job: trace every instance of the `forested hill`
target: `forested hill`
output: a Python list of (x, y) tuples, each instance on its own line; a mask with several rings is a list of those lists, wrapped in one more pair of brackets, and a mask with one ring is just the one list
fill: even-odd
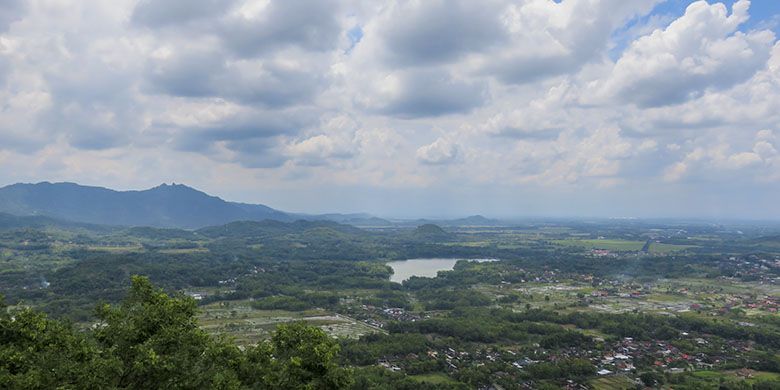
[(0, 212), (21, 216), (44, 216), (87, 223), (109, 225), (196, 228), (218, 225), (240, 220), (259, 220), (272, 219), (286, 221), (294, 219), (288, 214), (263, 205), (253, 205), (228, 202), (184, 185), (162, 185), (151, 189), (139, 191), (119, 191), (98, 187), (91, 187), (70, 183), (51, 183), (46, 182), (35, 184), (16, 184), (0, 188)]
[(313, 235), (317, 233), (321, 234), (331, 232), (334, 234), (340, 234), (352, 236), (359, 236), (367, 234), (367, 232), (358, 228), (353, 226), (330, 221), (312, 221), (300, 220), (290, 223), (286, 223), (274, 220), (266, 220), (264, 221), (244, 221), (234, 222), (219, 226), (214, 226), (201, 229), (196, 232), (202, 235), (211, 238), (265, 238), (276, 237), (291, 234), (304, 234)]
[(110, 231), (116, 229), (109, 226), (96, 225), (63, 220), (42, 216), (18, 216), (0, 212), (0, 230), (21, 229), (42, 229), (47, 228), (76, 229), (80, 228), (93, 231), (100, 232)]

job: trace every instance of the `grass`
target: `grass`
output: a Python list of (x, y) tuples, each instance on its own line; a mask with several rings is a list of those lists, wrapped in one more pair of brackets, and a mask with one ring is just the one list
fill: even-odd
[(737, 371), (697, 371), (692, 374), (698, 378), (706, 379), (713, 383), (719, 383), (721, 379), (740, 382), (743, 381), (749, 384), (753, 384), (757, 382), (768, 381), (780, 381), (780, 374), (776, 373), (760, 371), (756, 371), (748, 370), (751, 374), (751, 378), (744, 378), (738, 375)]
[(652, 242), (649, 248), (649, 252), (654, 253), (667, 253), (687, 250), (688, 249), (698, 247), (695, 245), (691, 245), (669, 244)]
[(471, 247), (486, 247), (491, 245), (491, 242), (485, 241), (465, 241), (463, 242), (446, 243), (443, 245), (450, 246)]
[(186, 248), (166, 249), (162, 249), (158, 250), (159, 253), (170, 254), (177, 254), (200, 253), (207, 253), (210, 251), (206, 248), (202, 247), (197, 247), (195, 248)]
[(139, 252), (143, 252), (144, 248), (140, 245), (116, 246), (89, 245), (85, 249), (92, 251), (101, 251), (113, 253), (122, 253)]
[[(645, 246), (645, 241), (636, 241), (613, 239), (566, 239), (564, 240), (552, 240), (553, 243), (563, 246), (572, 246), (581, 247), (589, 249), (600, 249), (616, 251), (639, 251)], [(691, 248), (698, 247), (695, 245), (687, 245), (659, 243), (653, 242), (649, 248), (649, 252), (662, 254), (686, 250)]]
[(654, 293), (646, 297), (647, 300), (652, 301), (668, 303), (677, 302), (683, 302), (691, 300), (691, 298), (682, 296), (674, 295), (659, 293)]
[(626, 376), (618, 375), (619, 376), (614, 376), (598, 378), (590, 381), (590, 385), (596, 390), (620, 390), (633, 389), (637, 386), (628, 378)]
[(356, 338), (364, 334), (377, 332), (377, 330), (359, 321), (343, 316), (336, 315), (324, 310), (314, 309), (297, 312), (281, 310), (261, 310), (253, 309), (249, 301), (242, 301), (217, 302), (200, 307), (201, 312), (198, 318), (200, 327), (213, 334), (224, 334), (235, 338), (238, 343), (243, 345), (256, 343), (261, 340), (268, 338), (275, 329), (277, 325), (290, 322), (303, 321), (311, 325), (319, 327), (332, 336), (344, 338)]
[(461, 383), (444, 374), (438, 373), (433, 373), (429, 374), (425, 374), (415, 375), (409, 376), (409, 378), (421, 383), (436, 384), (453, 385)]
[(640, 251), (646, 243), (643, 241), (614, 240), (610, 239), (567, 239), (565, 240), (553, 240), (552, 242), (558, 245), (565, 246), (572, 246), (581, 247), (589, 249), (600, 249), (618, 251)]

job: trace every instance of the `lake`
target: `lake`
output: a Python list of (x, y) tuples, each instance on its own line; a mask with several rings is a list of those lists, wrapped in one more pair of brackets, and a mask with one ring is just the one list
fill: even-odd
[[(395, 261), (387, 263), (394, 271), (390, 278), (390, 281), (400, 283), (408, 279), (413, 276), (426, 277), (432, 278), (437, 276), (438, 271), (452, 270), (457, 262), (464, 259), (423, 258), (425, 259), (412, 259), (400, 261)], [(498, 261), (495, 259), (469, 259), (469, 261), (485, 262), (488, 261)]]

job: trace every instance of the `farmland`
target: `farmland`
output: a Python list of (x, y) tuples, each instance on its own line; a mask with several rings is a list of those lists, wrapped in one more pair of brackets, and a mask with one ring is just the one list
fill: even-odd
[[(44, 230), (10, 230), (0, 235), (0, 286), (13, 308), (36, 307), (56, 318), (69, 318), (82, 330), (94, 327), (94, 306), (99, 302), (116, 302), (125, 294), (131, 274), (145, 275), (169, 293), (198, 302), (197, 325), (214, 337), (225, 337), (240, 346), (250, 347), (270, 338), (279, 325), (301, 322), (320, 329), (340, 344), (339, 364), (355, 368), (356, 382), (395, 387), (466, 388), (559, 388), (575, 384), (598, 389), (632, 388), (651, 381), (681, 389), (718, 382), (753, 384), (777, 381), (780, 364), (775, 358), (780, 347), (777, 313), (780, 296), (780, 257), (765, 240), (728, 233), (726, 228), (697, 225), (667, 226), (613, 223), (474, 227), (366, 229), (331, 223), (307, 222), (294, 224), (246, 223), (197, 231), (165, 231), (163, 235), (119, 229), (97, 232), (51, 228)], [(489, 262), (451, 261), (433, 277), (412, 276), (401, 283), (391, 282), (393, 260), (434, 258), (455, 259), (495, 259)]]

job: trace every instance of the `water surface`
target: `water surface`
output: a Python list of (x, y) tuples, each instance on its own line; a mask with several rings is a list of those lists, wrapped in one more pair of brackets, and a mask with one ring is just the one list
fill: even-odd
[[(439, 270), (440, 271), (452, 270), (457, 262), (464, 259), (425, 258), (413, 259), (399, 261), (395, 261), (387, 263), (394, 271), (390, 278), (392, 282), (400, 283), (408, 279), (413, 276), (426, 277), (436, 277)], [(496, 259), (472, 259), (468, 260), (481, 262), (490, 261), (496, 261)]]

